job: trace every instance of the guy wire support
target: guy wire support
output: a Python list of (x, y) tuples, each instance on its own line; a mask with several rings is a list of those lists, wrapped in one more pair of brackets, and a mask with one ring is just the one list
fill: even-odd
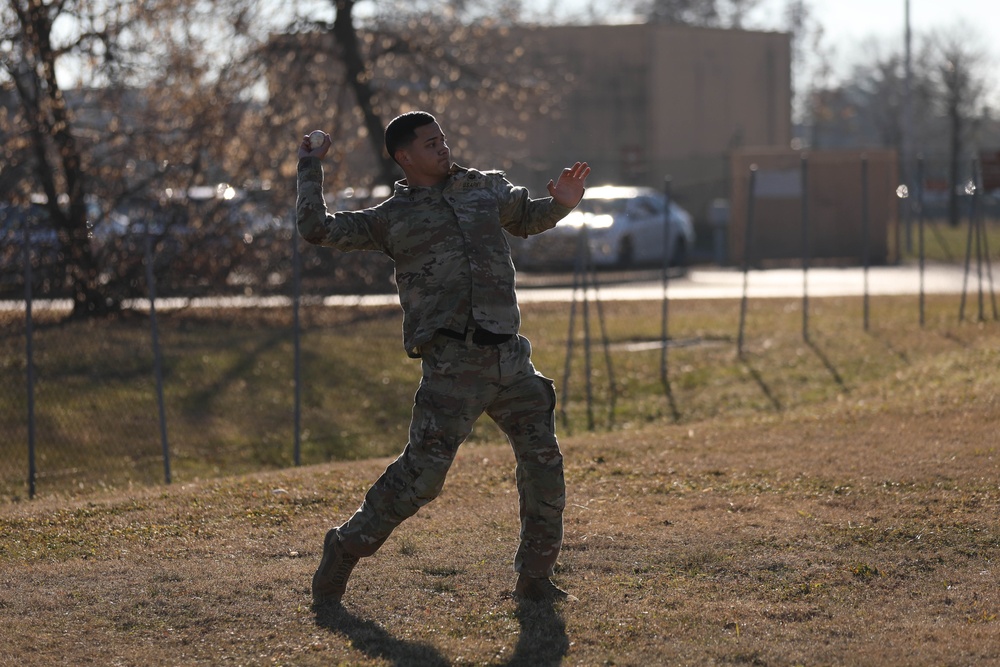
[(964, 190), (970, 195), (969, 214), (969, 224), (966, 247), (965, 268), (959, 314), (959, 322), (964, 321), (969, 278), (973, 250), (976, 256), (978, 308), (978, 321), (985, 321), (984, 285), (984, 266), (989, 285), (994, 320), (997, 320), (997, 307), (994, 289), (989, 251), (980, 204), (982, 187), (980, 166), (977, 158), (972, 159), (972, 175)]
[(613, 423), (617, 397), (617, 391), (603, 309), (599, 294), (598, 280), (590, 252), (587, 224), (581, 226), (577, 239), (577, 254), (575, 259), (566, 358), (564, 372), (561, 411), (564, 427), (569, 428), (567, 408), (569, 397), (569, 390), (575, 334), (577, 295), (579, 291), (583, 323), (586, 408), (588, 430), (595, 430), (593, 385), (592, 378), (593, 373), (590, 328), (590, 291), (592, 287), (604, 349), (605, 360), (609, 381), (609, 428)]

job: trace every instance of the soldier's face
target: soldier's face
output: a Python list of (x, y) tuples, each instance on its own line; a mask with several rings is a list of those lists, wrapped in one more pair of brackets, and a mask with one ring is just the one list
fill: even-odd
[(438, 123), (434, 122), (420, 127), (415, 130), (416, 138), (408, 148), (402, 150), (402, 165), (410, 180), (438, 182), (447, 177), (451, 164), (450, 151), (446, 141), (445, 136)]

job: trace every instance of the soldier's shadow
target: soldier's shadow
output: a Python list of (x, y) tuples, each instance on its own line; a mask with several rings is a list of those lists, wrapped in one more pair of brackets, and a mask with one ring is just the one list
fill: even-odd
[(378, 624), (360, 617), (350, 612), (339, 603), (327, 603), (315, 609), (317, 626), (346, 635), (352, 647), (372, 658), (382, 659), (397, 667), (425, 666), (432, 667), (448, 667), (451, 663), (432, 646), (416, 642), (409, 642), (394, 637)]
[[(329, 603), (315, 609), (317, 626), (346, 636), (352, 646), (372, 658), (384, 660), (397, 667), (446, 667), (452, 663), (434, 647), (424, 643), (405, 641), (394, 637), (378, 624), (355, 615), (338, 603)], [(516, 615), (520, 628), (519, 638), (513, 653), (508, 660), (498, 664), (502, 667), (546, 667), (560, 665), (569, 648), (569, 643), (564, 620), (551, 603), (523, 603), (518, 605)]]
[(516, 615), (520, 628), (519, 638), (513, 654), (506, 662), (500, 663), (505, 667), (545, 667), (561, 665), (569, 647), (569, 641), (564, 620), (561, 615), (550, 602), (524, 602), (518, 604)]

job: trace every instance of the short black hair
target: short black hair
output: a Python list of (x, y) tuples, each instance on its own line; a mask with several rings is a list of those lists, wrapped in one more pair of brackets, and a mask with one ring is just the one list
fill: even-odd
[(387, 125), (385, 132), (385, 146), (389, 156), (395, 160), (395, 154), (398, 149), (408, 147), (416, 138), (415, 129), (436, 122), (435, 116), (423, 111), (411, 111), (398, 116)]

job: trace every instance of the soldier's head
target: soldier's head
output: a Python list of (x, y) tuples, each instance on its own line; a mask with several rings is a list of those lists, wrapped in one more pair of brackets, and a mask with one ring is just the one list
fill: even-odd
[(411, 111), (398, 116), (387, 125), (384, 138), (385, 146), (389, 156), (399, 163), (397, 151), (409, 147), (416, 139), (416, 132), (417, 128), (437, 122), (435, 117), (429, 113), (422, 111)]
[(430, 185), (438, 183), (445, 179), (451, 166), (450, 153), (444, 134), (436, 120), (431, 114), (421, 111), (404, 113), (392, 120), (388, 125), (385, 132), (385, 144), (387, 152), (402, 168), (410, 185)]

